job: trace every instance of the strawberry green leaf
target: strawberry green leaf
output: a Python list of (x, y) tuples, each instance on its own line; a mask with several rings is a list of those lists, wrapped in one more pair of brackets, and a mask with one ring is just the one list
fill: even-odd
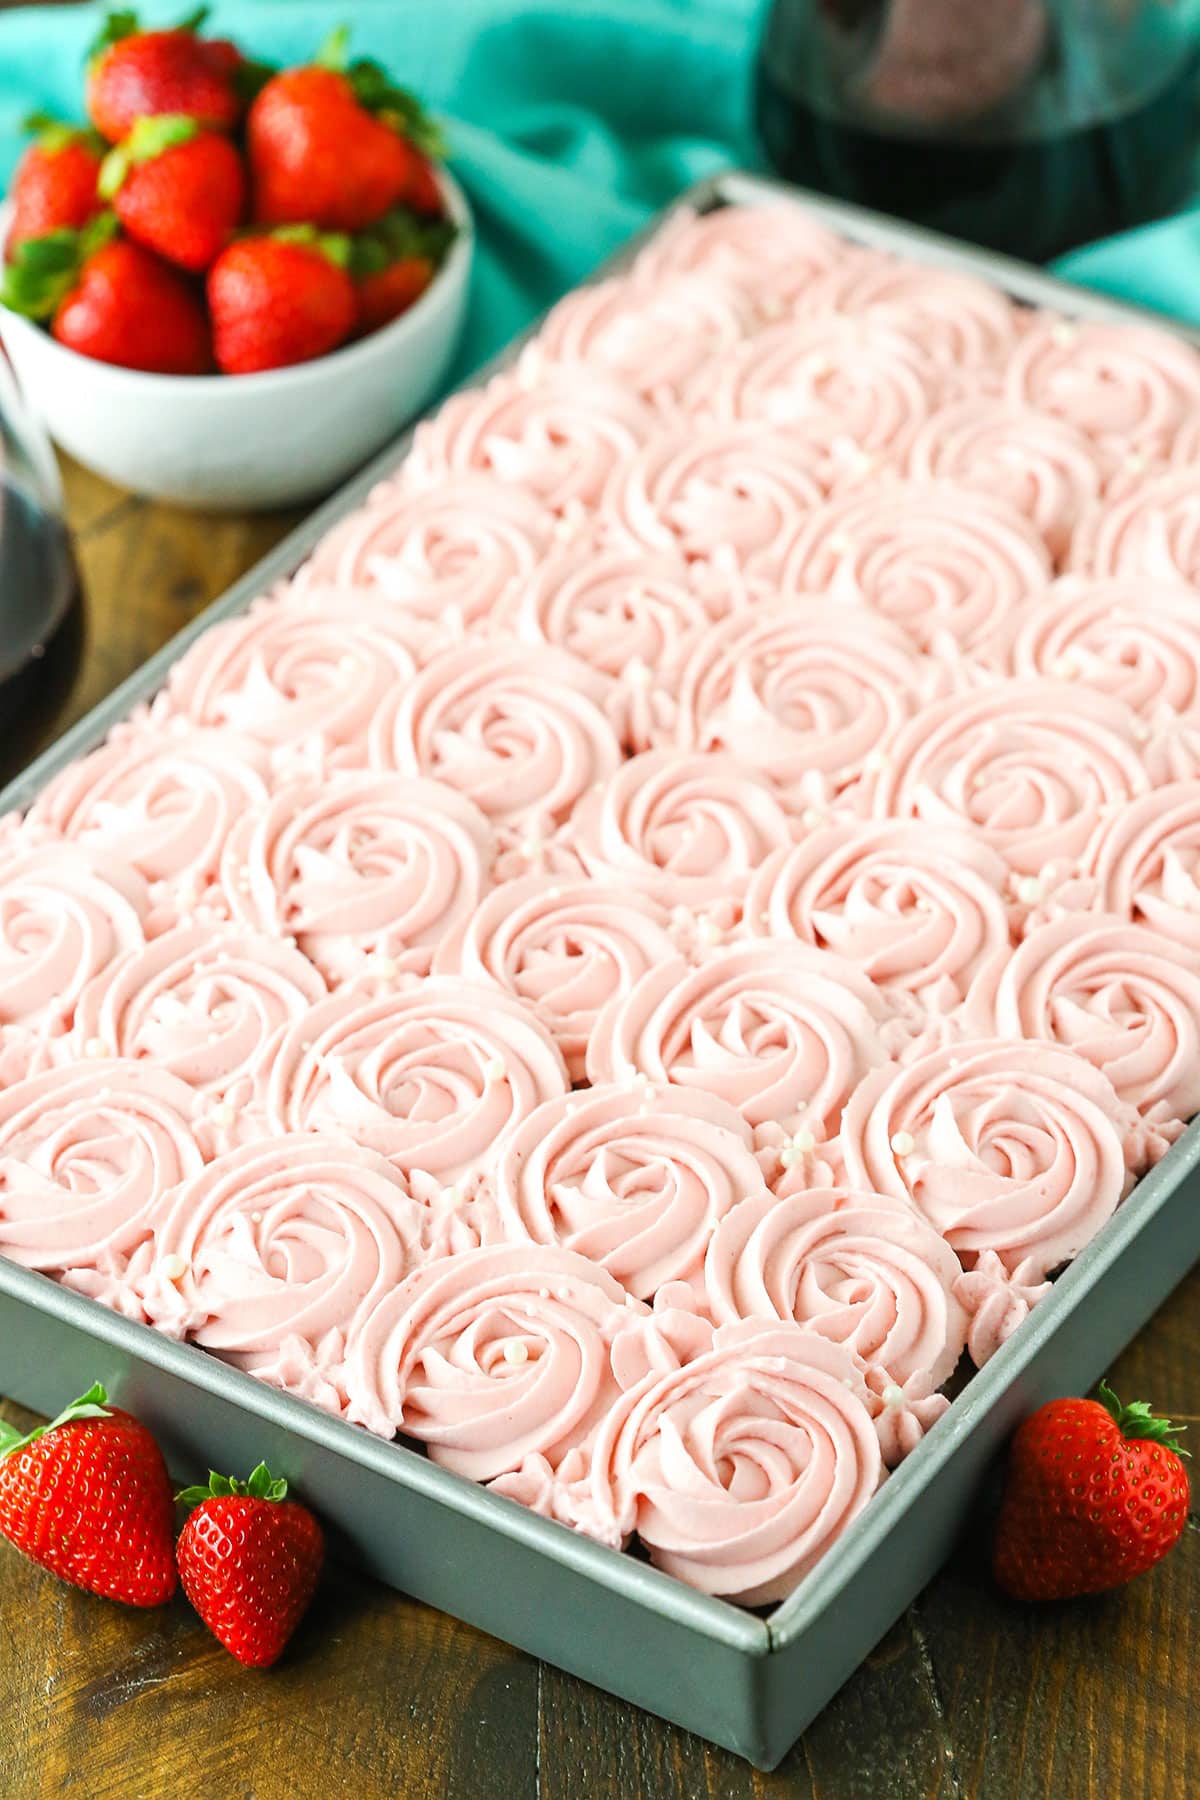
[(313, 59), (315, 66), (338, 72), (346, 70), (351, 30), (349, 24), (343, 22), (330, 33), (320, 45)]
[(154, 160), (169, 150), (192, 140), (200, 133), (200, 126), (194, 118), (179, 114), (142, 117), (136, 121), (127, 139), (112, 149), (105, 158), (99, 177), (98, 190), (103, 198), (113, 199), (127, 178), (133, 165)]
[(61, 229), (24, 242), (19, 245), (0, 282), (0, 302), (10, 310), (35, 319), (50, 318), (76, 282), (83, 255), (83, 234), (73, 230)]
[(0, 1422), (0, 1457), (5, 1457), (33, 1444), (64, 1425), (83, 1419), (112, 1417), (107, 1405), (107, 1390), (96, 1382), (87, 1392), (63, 1410), (56, 1418), (24, 1435), (17, 1432), (16, 1428)]
[(139, 17), (135, 10), (122, 8), (109, 12), (99, 33), (85, 52), (85, 61), (89, 63), (101, 56), (103, 52), (124, 39), (135, 34), (141, 29)]
[(417, 258), (428, 260), (435, 269), (440, 266), (456, 234), (456, 228), (450, 219), (426, 220), (406, 208), (398, 208), (387, 214), (353, 240), (349, 265), (351, 273), (357, 281), (379, 273), (397, 262)]
[(1143, 1440), (1161, 1444), (1181, 1457), (1186, 1457), (1190, 1454), (1180, 1446), (1177, 1436), (1187, 1428), (1174, 1425), (1169, 1419), (1154, 1415), (1148, 1403), (1138, 1401), (1124, 1406), (1103, 1380), (1097, 1388), (1100, 1402), (1113, 1419), (1123, 1436), (1129, 1440)]
[(202, 5), (195, 8), (175, 24), (171, 29), (191, 34), (198, 33), (208, 20), (211, 9), (206, 5)]
[(238, 98), (244, 105), (249, 106), (267, 84), (278, 72), (278, 66), (264, 61), (243, 58), (236, 66), (233, 76), (234, 87)]
[(34, 137), (37, 148), (47, 155), (54, 155), (76, 143), (82, 145), (97, 155), (102, 154), (106, 146), (99, 134), (90, 128), (59, 119), (43, 111), (35, 111), (27, 115), (23, 121), (23, 129)]
[(260, 1462), (245, 1482), (210, 1471), (208, 1486), (194, 1486), (186, 1488), (176, 1495), (177, 1502), (189, 1506), (199, 1505), (210, 1499), (239, 1496), (276, 1502), (286, 1499), (288, 1488), (286, 1479), (273, 1477), (265, 1464)]
[(347, 268), (351, 260), (351, 239), (345, 234), (320, 231), (312, 224), (295, 224), (277, 227), (270, 235), (282, 242), (289, 243), (316, 251), (338, 267)]
[(359, 104), (375, 114), (427, 156), (442, 158), (446, 152), (445, 140), (440, 130), (418, 99), (411, 91), (396, 84), (378, 61), (361, 57), (350, 64), (346, 72)]

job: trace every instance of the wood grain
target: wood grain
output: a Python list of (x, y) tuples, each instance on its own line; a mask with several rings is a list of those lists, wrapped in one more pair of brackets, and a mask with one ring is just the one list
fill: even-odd
[[(774, 1800), (1184, 1800), (1198, 1790), (1189, 1765), (1189, 1728), (1200, 1707), (1200, 1637), (1196, 1625), (1200, 1538), (1193, 1529), (1165, 1566), (1123, 1593), (1092, 1602), (1034, 1610), (1008, 1605), (991, 1589), (982, 1566), (983, 1524), (821, 1716), (775, 1775), (762, 1775), (725, 1753), (351, 1572), (336, 1567), (282, 1665), (267, 1674), (242, 1671), (209, 1637), (183, 1601), (145, 1615), (74, 1593), (0, 1545), (0, 1800), (190, 1800), (207, 1791), (228, 1800), (318, 1800), (337, 1795), (432, 1800)], [(88, 597), (90, 652), (57, 729), (99, 699), (276, 541), (292, 520), (204, 518), (127, 497), (74, 467), (66, 482)], [(1200, 1421), (1200, 1275), (1190, 1277), (1113, 1372), (1119, 1391)]]

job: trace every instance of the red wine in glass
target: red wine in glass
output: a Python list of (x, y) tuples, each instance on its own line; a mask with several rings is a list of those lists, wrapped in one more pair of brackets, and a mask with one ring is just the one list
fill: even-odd
[(799, 183), (1012, 254), (1043, 261), (1076, 245), (1172, 212), (1192, 193), (1200, 105), (1200, 26), (1194, 6), (1167, 6), (1160, 0), (774, 0), (757, 69), (757, 116), (767, 156), (782, 174)]

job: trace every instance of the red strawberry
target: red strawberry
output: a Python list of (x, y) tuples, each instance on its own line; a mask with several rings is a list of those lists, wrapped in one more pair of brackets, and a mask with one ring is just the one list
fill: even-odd
[(297, 226), (275, 233), (236, 241), (223, 252), (209, 271), (207, 289), (217, 362), (226, 374), (242, 374), (283, 367), (320, 357), (342, 345), (354, 327), (357, 309), (353, 284), (344, 266), (350, 252), (347, 240), (319, 234), (310, 227)]
[(404, 209), (386, 215), (370, 231), (355, 239), (351, 255), (351, 272), (355, 279), (358, 299), (358, 330), (361, 335), (374, 331), (404, 313), (428, 287), (454, 236), (454, 227), (446, 220), (426, 221)]
[(51, 333), (63, 344), (91, 358), (149, 372), (198, 375), (212, 369), (212, 355), (208, 323), (202, 302), (185, 277), (143, 247), (114, 237), (118, 225), (112, 214), (101, 214), (81, 233), (61, 231), (24, 243), (6, 272), (0, 299), (13, 310), (51, 321)]
[(79, 230), (99, 209), (98, 180), (105, 145), (95, 133), (35, 115), (26, 123), (39, 133), (18, 164), (10, 193), (13, 212), (5, 251), (10, 258), (22, 242), (61, 229)]
[(318, 1583), (324, 1559), (324, 1540), (320, 1525), (308, 1508), (286, 1499), (287, 1481), (274, 1479), (261, 1463), (244, 1483), (212, 1473), (207, 1487), (188, 1488), (177, 1499), (196, 1508), (184, 1527), (177, 1546), (179, 1577), (188, 1599), (219, 1641), (243, 1664), (264, 1667), (277, 1661), (309, 1604)]
[(231, 66), (227, 44), (210, 45), (196, 35), (196, 28), (203, 20), (203, 10), (174, 29), (141, 31), (134, 11), (110, 13), (104, 29), (92, 49), (87, 74), (87, 111), (95, 127), (110, 142), (123, 141), (139, 118), (186, 114), (210, 130), (233, 130), (244, 111), (235, 68)]
[(444, 204), (434, 165), (431, 160), (417, 150), (413, 155), (411, 176), (408, 187), (403, 197), (404, 202), (415, 214), (434, 220), (444, 215)]
[(113, 203), (118, 219), (132, 238), (192, 272), (203, 272), (216, 258), (241, 220), (245, 206), (245, 178), (241, 157), (231, 141), (219, 134), (201, 129), (192, 119), (165, 114), (157, 118), (139, 120), (125, 141), (107, 155), (101, 175), (100, 192)]
[(1152, 1415), (1144, 1402), (1123, 1407), (1103, 1382), (1099, 1402), (1065, 1398), (1044, 1405), (1018, 1429), (1011, 1448), (1007, 1487), (998, 1523), (993, 1558), (994, 1578), (1007, 1593), (1024, 1600), (1056, 1599), (1102, 1591), (1122, 1584), (1154, 1565), (1174, 1546), (1186, 1526), (1190, 1488), (1173, 1425)]
[(97, 1384), (49, 1424), (22, 1438), (14, 1428), (0, 1423), (0, 1532), (33, 1561), (70, 1583), (126, 1604), (148, 1608), (166, 1602), (175, 1591), (174, 1512), (171, 1487), (161, 1452), (148, 1429), (124, 1411), (108, 1407), (105, 1389)]
[(284, 72), (269, 80), (252, 105), (247, 123), (247, 148), (252, 172), (255, 219), (268, 224), (310, 221), (323, 229), (353, 233), (363, 229), (400, 203), (419, 176), (416, 165), (419, 148), (436, 149), (437, 137), (413, 96), (393, 85), (378, 64), (363, 58), (345, 68), (345, 33), (336, 33), (313, 65)]
[(365, 335), (380, 328), (405, 313), (427, 288), (435, 272), (434, 265), (425, 257), (415, 256), (397, 260), (378, 273), (365, 276), (357, 282), (358, 304), (358, 332)]

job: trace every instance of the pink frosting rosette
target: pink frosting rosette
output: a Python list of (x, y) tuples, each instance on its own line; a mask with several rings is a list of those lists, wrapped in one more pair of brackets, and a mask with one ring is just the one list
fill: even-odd
[(1147, 927), (1105, 914), (1065, 913), (1032, 929), (1012, 954), (992, 959), (978, 974), (967, 1000), (967, 1014), (973, 1034), (1044, 1040), (1069, 1047), (1105, 1073), (1119, 1096), (1151, 1119), (1178, 1124), (1200, 1111), (1200, 964), (1180, 947)]
[(1011, 656), (1013, 672), (1021, 676), (1043, 675), (1083, 684), (1089, 691), (1112, 694), (1149, 722), (1166, 713), (1200, 710), (1200, 602), (1194, 589), (1177, 584), (1164, 585), (1133, 576), (1106, 579), (1068, 577), (1055, 584), (1027, 613), (1014, 638)]
[(181, 719), (176, 730), (136, 728), (116, 733), (102, 747), (64, 769), (40, 794), (29, 817), (36, 827), (125, 861), (149, 881), (170, 884), (176, 909), (196, 904), (216, 876), (225, 841), (237, 818), (267, 801), (267, 752), (256, 740), (219, 730), (192, 729)]
[(496, 1168), (495, 1193), (501, 1231), (511, 1242), (558, 1243), (605, 1269), (639, 1299), (650, 1299), (663, 1285), (681, 1280), (701, 1291), (705, 1257), (715, 1228), (726, 1215), (757, 1199), (771, 1203), (753, 1148), (752, 1132), (737, 1111), (708, 1093), (644, 1084), (597, 1086), (585, 1093), (548, 1102), (523, 1122), (511, 1136)]
[(528, 1005), (556, 1041), (573, 1080), (583, 1080), (587, 1046), (602, 1008), (629, 991), (644, 973), (679, 953), (668, 930), (666, 909), (651, 896), (620, 882), (562, 881), (552, 876), (533, 874), (495, 886), (456, 933), (442, 939), (434, 961), (434, 971), (500, 987)]
[(637, 454), (616, 467), (604, 495), (604, 522), (611, 531), (653, 552), (727, 563), (733, 569), (770, 574), (777, 568), (795, 520), (821, 504), (825, 492), (818, 478), (819, 454), (782, 432), (764, 431), (760, 422), (702, 423), (691, 418), (672, 432), (660, 433)]
[(1125, 498), (1092, 510), (1081, 522), (1073, 543), (1071, 561), (1075, 569), (1093, 576), (1121, 576), (1137, 580), (1144, 593), (1149, 582), (1200, 585), (1200, 476), (1194, 467), (1169, 471), (1136, 484)]
[(763, 1605), (786, 1597), (863, 1509), (883, 1480), (883, 1465), (867, 1388), (851, 1351), (796, 1324), (753, 1320), (720, 1327), (709, 1350), (667, 1373), (653, 1372), (629, 1390), (605, 1418), (593, 1451), (590, 1478), (596, 1513), (622, 1535), (635, 1532), (656, 1565), (702, 1591), (750, 1605)]
[(795, 1191), (782, 1199), (768, 1193), (746, 1199), (723, 1218), (712, 1237), (705, 1264), (705, 1289), (713, 1317), (721, 1323), (740, 1318), (792, 1320), (849, 1347), (866, 1365), (879, 1364), (898, 1385), (923, 1372), (935, 1388), (951, 1376), (965, 1344), (967, 1316), (954, 1291), (962, 1266), (946, 1242), (906, 1201), (834, 1187)]
[(524, 642), (564, 649), (616, 683), (606, 709), (618, 720), (623, 739), (635, 748), (644, 748), (657, 739), (668, 736), (673, 725), (679, 672), (694, 635), (728, 609), (725, 587), (702, 565), (688, 564), (674, 554), (654, 554), (637, 547), (596, 548), (590, 545), (570, 548), (549, 559), (511, 597), (503, 610), (503, 626)]
[(944, 397), (944, 377), (930, 357), (910, 337), (869, 318), (831, 318), (775, 326), (758, 333), (714, 369), (697, 378), (690, 397), (693, 410), (710, 409), (718, 419), (751, 421), (786, 432), (797, 427), (802, 437), (810, 423), (824, 421), (831, 435), (844, 437), (867, 457), (892, 459), (906, 451), (916, 432)]
[(280, 1133), (315, 1130), (341, 1132), (386, 1156), (404, 1171), (418, 1171), (447, 1186), (478, 1175), (505, 1133), (543, 1102), (565, 1092), (569, 1083), (561, 1054), (530, 1008), (493, 987), (449, 977), (414, 981), (381, 996), (369, 997), (348, 988), (317, 1004), (285, 1034), (275, 1056), (267, 1097), (271, 1128)]
[(1076, 525), (1100, 495), (1104, 473), (1100, 453), (1086, 434), (1066, 420), (988, 396), (973, 396), (953, 401), (933, 414), (914, 438), (908, 457), (908, 473), (919, 482), (945, 482), (1002, 500), (1026, 517), (1057, 561), (1066, 557)]
[(1087, 866), (1094, 885), (1095, 903), (1106, 912), (1144, 923), (1162, 938), (1177, 944), (1192, 957), (1200, 956), (1200, 785), (1192, 780), (1163, 785), (1110, 815), (1090, 847)]
[(723, 206), (702, 214), (680, 207), (639, 253), (632, 274), (637, 287), (651, 287), (672, 274), (699, 271), (733, 283), (757, 297), (764, 282), (777, 294), (804, 286), (815, 274), (847, 255), (847, 242), (790, 204), (768, 202), (757, 205)]
[(1077, 1254), (1114, 1211), (1128, 1187), (1124, 1142), (1134, 1114), (1119, 1099), (1106, 1076), (1073, 1050), (1018, 1041), (973, 1039), (939, 1046), (870, 1072), (847, 1102), (838, 1138), (852, 1185), (908, 1200), (966, 1261), (993, 1250), (1011, 1271), (1023, 1266), (1026, 1280), (1038, 1281)]
[(402, 477), (409, 489), (439, 489), (453, 476), (480, 472), (521, 488), (557, 514), (597, 504), (613, 469), (636, 452), (656, 428), (657, 414), (628, 387), (603, 374), (572, 367), (538, 369), (532, 364), (495, 376), (485, 387), (455, 394), (417, 432)]
[(463, 1220), (440, 1215), (415, 1198), (403, 1178), (383, 1157), (344, 1140), (306, 1133), (244, 1145), (218, 1158), (167, 1196), (155, 1213), (153, 1261), (141, 1289), (148, 1321), (172, 1336), (188, 1337), (261, 1377), (337, 1411), (345, 1407), (344, 1356), (346, 1333), (415, 1268), (450, 1249), (475, 1242)]
[(1124, 805), (1146, 791), (1151, 781), (1138, 750), (1139, 720), (1119, 701), (1064, 681), (1014, 678), (953, 695), (926, 707), (893, 737), (872, 782), (871, 808), (877, 818), (915, 818), (927, 825), (965, 829), (1005, 858), (1016, 873), (1035, 881), (1048, 866), (1080, 857), (1107, 808)]
[(470, 474), (451, 478), (425, 491), (409, 492), (399, 477), (375, 489), (366, 503), (322, 540), (297, 578), (297, 587), (375, 597), (398, 604), (406, 616), (442, 630), (484, 628), (512, 593), (520, 591), (537, 570), (553, 541), (554, 518), (531, 496), (513, 484), (486, 476)]
[(863, 608), (834, 610), (817, 598), (762, 603), (710, 628), (696, 643), (682, 673), (677, 741), (683, 748), (707, 751), (721, 748), (766, 771), (799, 808), (837, 796), (856, 783), (929, 686), (930, 672), (899, 628)]
[(524, 359), (582, 366), (604, 373), (648, 399), (671, 405), (692, 376), (745, 338), (759, 323), (751, 295), (711, 271), (666, 273), (659, 283), (624, 275), (589, 284), (564, 297), (551, 311)]
[(972, 1269), (959, 1275), (955, 1290), (969, 1317), (967, 1351), (976, 1366), (982, 1368), (1025, 1320), (1036, 1305), (1052, 1292), (1052, 1283), (1038, 1277), (1035, 1270), (1021, 1264), (1010, 1272), (995, 1251), (984, 1251), (976, 1258)]
[(261, 1100), (276, 1048), (284, 1028), (302, 1020), (327, 991), (323, 978), (297, 948), (264, 935), (186, 925), (166, 933), (121, 958), (85, 988), (78, 1003), (70, 1047), (74, 1056), (115, 1055), (169, 1071), (215, 1107), (218, 1136), (235, 1130), (245, 1109)]
[(345, 772), (325, 782), (296, 782), (279, 788), (267, 806), (245, 816), (230, 835), (222, 861), (221, 878), (231, 913), (250, 927), (293, 938), (331, 982), (374, 974), (388, 980), (401, 970), (427, 973), (436, 946), (471, 915), (487, 886), (495, 848), (491, 828), (472, 802), (444, 783), (405, 775)]
[(1006, 500), (947, 483), (902, 483), (833, 499), (798, 523), (783, 561), (781, 580), (784, 593), (821, 594), (840, 608), (863, 605), (899, 626), (919, 648), (995, 661), (1002, 651), (1013, 610), (1044, 589), (1053, 574), (1049, 556), (1035, 527)]
[(612, 1340), (638, 1303), (607, 1272), (564, 1248), (523, 1243), (468, 1250), (426, 1265), (378, 1303), (351, 1333), (347, 1357), (350, 1418), (387, 1437), (399, 1431), (424, 1443), (435, 1463), (483, 1482), (520, 1468), (529, 1456), (542, 1456), (553, 1469), (572, 1450), (586, 1445), (619, 1394), (610, 1361)]
[(907, 821), (862, 821), (847, 819), (816, 826), (792, 846), (778, 850), (761, 865), (747, 889), (743, 913), (753, 935), (779, 939), (792, 937), (831, 951), (863, 970), (880, 987), (926, 996), (931, 1004), (961, 1002), (975, 973), (990, 954), (1008, 952), (1009, 924), (1006, 890), (1008, 867), (1001, 857), (969, 833)]
[(139, 1062), (99, 1058), (82, 1066), (54, 1068), (0, 1090), (0, 1255), (34, 1269), (100, 1274), (119, 1280), (126, 1256), (148, 1237), (152, 1208), (179, 1183), (202, 1168), (202, 1153), (195, 1134), (196, 1103), (192, 1091), (174, 1075)]
[(620, 745), (605, 708), (611, 693), (610, 681), (565, 651), (531, 647), (508, 637), (449, 650), (432, 660), (404, 692), (396, 692), (375, 716), (370, 742), (372, 767), (434, 778), (466, 795), (493, 823), (510, 826), (561, 824), (583, 791), (609, 775), (621, 762)]
[(210, 627), (173, 668), (165, 694), (166, 705), (198, 726), (226, 727), (261, 741), (273, 749), (290, 749), (307, 742), (318, 746), (322, 765), (360, 767), (365, 761), (366, 730), (377, 708), (392, 688), (408, 685), (416, 665), (399, 631), (404, 619), (391, 608), (315, 594), (262, 600), (245, 615)]
[(765, 775), (732, 755), (653, 750), (631, 758), (602, 786), (581, 798), (565, 833), (588, 873), (599, 880), (628, 883), (680, 907), (702, 907), (737, 902), (754, 872), (771, 852), (792, 839), (790, 820)]
[(1016, 308), (1002, 291), (975, 277), (951, 270), (926, 267), (872, 249), (855, 249), (807, 284), (799, 296), (797, 309), (805, 318), (854, 316), (872, 319), (909, 338), (948, 375), (969, 370), (977, 382), (1009, 356), (1016, 339)]
[(86, 984), (123, 954), (143, 945), (151, 906), (146, 882), (131, 865), (101, 852), (53, 841), (37, 846), (14, 845), (14, 854), (0, 858), (0, 1027), (19, 1025), (53, 1033), (70, 1026), (78, 996)]
[(708, 1092), (736, 1107), (750, 1125), (806, 1130), (820, 1140), (836, 1131), (841, 1108), (869, 1068), (885, 1059), (884, 1030), (888, 1017), (885, 1000), (861, 972), (836, 957), (797, 943), (747, 943), (716, 951), (696, 969), (680, 962), (665, 964), (644, 976), (625, 999), (613, 1002), (601, 1016), (588, 1049), (587, 1072), (592, 1084), (630, 1081), (638, 1076)]
[(1011, 402), (1067, 420), (1085, 433), (1118, 464), (1131, 450), (1148, 457), (1167, 457), (1177, 432), (1200, 403), (1200, 356), (1171, 335), (1148, 326), (1067, 320), (1046, 311), (1021, 336), (1005, 373), (1005, 392)]

